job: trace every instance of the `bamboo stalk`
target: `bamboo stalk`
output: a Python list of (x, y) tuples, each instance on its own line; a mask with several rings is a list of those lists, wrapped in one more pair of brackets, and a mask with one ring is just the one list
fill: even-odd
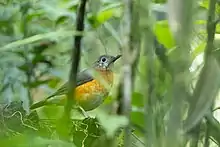
[(123, 63), (124, 63), (123, 68), (123, 87), (122, 91), (123, 95), (122, 102), (122, 111), (129, 121), (129, 125), (125, 127), (125, 133), (124, 142), (124, 146), (128, 147), (131, 146), (131, 140), (130, 121), (131, 101), (132, 87), (133, 83), (132, 82), (132, 67), (131, 63), (132, 63), (130, 59), (132, 47), (131, 44), (131, 33), (132, 27), (131, 29), (132, 23), (132, 8), (133, 0), (124, 0), (124, 14), (123, 21), (122, 38)]
[(189, 84), (187, 80), (190, 76), (189, 71), (190, 61), (189, 63), (190, 53), (190, 39), (191, 37), (193, 17), (192, 17), (195, 1), (189, 0), (169, 0), (168, 2), (169, 8), (169, 12), (168, 16), (170, 21), (174, 36), (175, 36), (176, 45), (176, 49), (172, 52), (171, 56), (172, 80), (172, 104), (169, 118), (168, 123), (166, 135), (166, 147), (175, 147), (180, 146), (182, 141), (181, 134), (182, 126), (183, 104), (184, 100), (188, 99), (187, 96), (188, 96), (185, 90), (188, 84)]

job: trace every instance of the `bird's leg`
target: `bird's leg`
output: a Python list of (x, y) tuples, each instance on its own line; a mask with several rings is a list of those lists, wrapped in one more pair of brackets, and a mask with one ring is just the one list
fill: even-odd
[(78, 108), (80, 112), (85, 116), (83, 117), (89, 118), (90, 118), (90, 117), (86, 111), (81, 107), (79, 106)]
[(76, 110), (86, 118), (90, 118), (89, 114), (80, 106), (78, 105), (74, 105), (73, 108), (74, 109)]

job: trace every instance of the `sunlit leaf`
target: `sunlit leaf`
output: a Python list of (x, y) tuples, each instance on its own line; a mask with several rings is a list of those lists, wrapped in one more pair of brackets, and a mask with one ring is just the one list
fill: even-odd
[(165, 47), (169, 49), (173, 47), (174, 47), (175, 43), (172, 35), (169, 28), (168, 21), (160, 21), (156, 23), (155, 28), (155, 34), (157, 37), (157, 38), (161, 44), (162, 43), (164, 46), (165, 44)]

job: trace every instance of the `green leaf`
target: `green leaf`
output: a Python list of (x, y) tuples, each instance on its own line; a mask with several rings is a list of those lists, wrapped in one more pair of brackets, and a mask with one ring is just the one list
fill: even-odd
[(168, 21), (158, 21), (155, 26), (155, 30), (154, 31), (157, 38), (159, 42), (163, 44), (165, 47), (169, 49), (175, 46), (175, 43), (173, 37), (169, 28), (169, 26)]
[(207, 62), (202, 69), (200, 77), (196, 85), (196, 87), (193, 94), (192, 100), (190, 100), (190, 106), (189, 110), (188, 115), (184, 123), (184, 130), (187, 131), (196, 126), (199, 121), (205, 116), (210, 109), (218, 93), (220, 85), (220, 69), (218, 64), (216, 60), (213, 56), (211, 56), (207, 59), (206, 63)]
[(158, 3), (163, 4), (167, 2), (167, 0), (153, 0), (154, 3)]
[(141, 112), (133, 112), (135, 111), (131, 112), (131, 121), (135, 128), (135, 126), (137, 126), (139, 130), (140, 128), (143, 129), (145, 124), (145, 121), (144, 116), (145, 118), (143, 111)]
[(28, 21), (31, 21), (36, 18), (43, 16), (44, 12), (43, 10), (40, 10), (36, 11), (32, 12), (34, 13), (29, 13), (26, 17), (27, 22)]
[(199, 54), (203, 53), (206, 45), (206, 42), (203, 42), (199, 45), (198, 46), (195, 50), (193, 50), (191, 54), (192, 58), (193, 61)]
[(69, 37), (75, 34), (82, 35), (82, 34), (83, 33), (74, 31), (70, 31), (58, 30), (60, 31), (53, 32), (42, 34), (35, 35), (28, 38), (22, 39), (24, 40), (19, 40), (8, 44), (2, 47), (0, 47), (0, 51), (3, 51), (8, 49), (20, 47), (20, 46), (28, 44), (42, 40), (47, 39), (49, 39), (55, 37)]
[(56, 21), (56, 23), (55, 21), (56, 25), (62, 24), (63, 23), (72, 17), (68, 16), (69, 15), (61, 15), (63, 16), (59, 16)]
[(199, 5), (200, 5), (200, 7), (207, 9), (208, 9), (209, 5), (209, 1), (207, 0), (202, 0)]
[(88, 19), (93, 27), (95, 28), (103, 24), (110, 19), (114, 17), (118, 17), (117, 18), (121, 16), (122, 12), (121, 8), (121, 4), (119, 3), (120, 4), (116, 4), (112, 6), (109, 6), (101, 10), (101, 11), (94, 15), (95, 14), (90, 14), (90, 16), (88, 16)]
[(114, 136), (116, 132), (119, 128), (124, 127), (128, 124), (128, 121), (126, 117), (125, 116), (111, 115), (108, 114), (102, 111), (99, 111), (97, 115), (97, 119), (101, 122), (100, 123), (105, 131), (107, 136), (107, 137), (111, 138), (114, 137)]
[(113, 8), (115, 9), (104, 10), (106, 11), (99, 12), (96, 18), (99, 24), (102, 24), (106, 21), (113, 17), (119, 17), (120, 16), (122, 12), (121, 13), (121, 9), (117, 8)]
[(55, 77), (51, 78), (52, 79), (48, 82), (48, 86), (51, 88), (56, 88), (61, 81), (62, 80), (58, 77)]
[(36, 139), (35, 137), (32, 143), (36, 146), (41, 146), (45, 145), (49, 146), (47, 145), (55, 146), (70, 147), (76, 147), (73, 143), (67, 142), (60, 140), (56, 140), (48, 139), (40, 137), (36, 137)]
[(98, 119), (88, 118), (81, 121), (77, 121), (74, 123), (73, 132), (73, 142), (78, 146), (92, 146), (93, 142), (97, 141), (100, 137), (101, 133), (102, 135), (103, 133), (102, 127), (97, 123), (100, 123), (96, 120)]
[(144, 102), (143, 95), (142, 94), (137, 92), (133, 92), (132, 97), (132, 106), (143, 107), (144, 107)]

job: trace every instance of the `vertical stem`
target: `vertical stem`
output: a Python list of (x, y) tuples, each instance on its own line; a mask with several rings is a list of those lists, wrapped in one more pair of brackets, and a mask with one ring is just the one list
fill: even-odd
[[(81, 48), (81, 42), (82, 36), (80, 35), (76, 35), (74, 38), (74, 45), (72, 49), (72, 58), (71, 69), (69, 75), (69, 81), (68, 98), (67, 103), (65, 107), (65, 111), (67, 116), (69, 117), (73, 102), (75, 94), (76, 80), (77, 80), (76, 78), (78, 70), (79, 62), (80, 64)], [(77, 15), (76, 24), (76, 31), (80, 31), (81, 33), (84, 29), (84, 18), (86, 6), (86, 1), (88, 0), (81, 0), (79, 4)]]
[[(81, 33), (80, 35), (76, 35), (74, 38), (74, 46), (72, 47), (72, 51), (71, 58), (72, 56), (71, 69), (69, 74), (68, 89), (67, 97), (67, 102), (64, 109), (64, 116), (60, 123), (65, 126), (65, 127), (60, 130), (64, 138), (64, 139), (68, 140), (68, 137), (69, 129), (68, 129), (70, 117), (72, 106), (74, 103), (75, 90), (74, 90), (76, 86), (76, 79), (78, 70), (79, 62), (80, 64), (81, 48), (81, 40), (82, 38)], [(82, 32), (84, 29), (84, 17), (85, 13), (86, 5), (87, 0), (81, 0), (79, 3), (77, 14), (76, 23), (76, 31)]]
[[(132, 87), (133, 83), (132, 78), (132, 62), (130, 59), (132, 49), (131, 44), (131, 33), (132, 27), (131, 29), (132, 17), (132, 9), (133, 1), (131, 0), (124, 0), (124, 10), (123, 27), (122, 32), (123, 30), (122, 38), (123, 38), (122, 42), (123, 56), (123, 63), (124, 61), (123, 69), (123, 73), (124, 77), (123, 82), (123, 93), (122, 110), (124, 115), (128, 118), (130, 124), (130, 117), (131, 101)], [(128, 125), (125, 129), (125, 133), (124, 146), (129, 147), (131, 144), (130, 133), (131, 135), (130, 129), (130, 125)]]
[(190, 47), (190, 40), (192, 29), (192, 22), (193, 10), (195, 2), (194, 0), (169, 0), (168, 4), (171, 10), (175, 10), (171, 13), (169, 13), (169, 18), (170, 18), (172, 22), (176, 24), (174, 27), (174, 31), (176, 43), (177, 48), (173, 51), (172, 56), (172, 63), (171, 63), (173, 73), (172, 77), (173, 87), (172, 89), (173, 93), (173, 97), (171, 109), (168, 124), (166, 138), (166, 146), (169, 147), (175, 147), (180, 146), (180, 144), (182, 140), (180, 133), (182, 128), (182, 118), (183, 102), (187, 97), (187, 93), (182, 89), (186, 89), (186, 85), (188, 84), (186, 79), (188, 79), (189, 75), (189, 69)]
[(147, 58), (147, 71), (148, 91), (147, 89), (148, 93), (147, 97), (145, 97), (145, 125), (147, 129), (146, 134), (147, 132), (146, 137), (148, 137), (148, 140), (151, 140), (151, 142), (148, 141), (148, 147), (153, 146), (154, 142), (155, 132), (154, 115), (154, 111), (153, 111), (155, 104), (155, 97), (154, 90), (155, 86), (154, 79), (154, 53), (152, 44), (153, 42), (152, 40), (153, 36), (151, 30), (148, 30), (147, 38), (148, 44), (147, 51), (148, 49)]
[[(210, 77), (209, 79), (208, 76), (213, 77), (217, 77), (213, 75), (218, 73), (217, 68), (213, 66), (217, 66), (219, 65), (215, 65), (215, 58), (213, 58), (212, 53), (214, 49), (214, 45), (213, 43), (215, 35), (216, 26), (215, 13), (217, 0), (210, 0), (209, 3), (209, 7), (207, 23), (207, 30), (206, 30), (208, 35), (207, 38), (207, 42), (205, 50), (204, 61), (204, 65), (200, 73), (200, 75), (197, 81), (195, 89), (193, 95), (193, 100), (190, 104), (190, 107), (188, 113), (188, 117), (185, 121), (185, 131), (191, 130), (192, 128), (196, 126), (203, 117), (205, 115), (198, 115), (198, 112), (203, 113), (207, 112), (207, 108), (210, 108), (210, 104), (212, 104), (215, 97), (217, 97), (213, 95), (216, 95), (218, 90), (218, 79), (213, 80), (217, 83), (210, 83), (213, 85), (217, 84), (216, 85), (214, 89), (214, 85), (210, 91), (209, 89), (209, 100), (208, 102), (206, 98), (201, 98), (203, 90), (208, 88), (203, 86), (208, 85), (207, 81), (210, 81)], [(203, 108), (196, 107), (194, 106), (199, 105), (196, 103), (200, 103), (201, 104)]]
[(191, 142), (190, 147), (198, 147), (199, 145), (200, 135), (201, 127), (201, 123), (197, 125), (192, 131), (192, 138)]
[[(29, 68), (26, 72), (27, 82), (28, 87), (27, 85), (27, 88), (28, 97), (29, 103), (29, 107), (33, 102), (33, 100), (31, 94), (31, 90), (30, 86), (31, 80), (33, 73), (33, 66), (30, 61), (28, 56), (29, 52), (29, 51), (30, 50), (26, 49), (28, 51), (24, 54), (26, 55), (24, 56), (26, 64), (30, 67)], [(24, 39), (28, 37), (28, 23), (26, 18), (27, 16), (28, 11), (30, 7), (30, 3), (28, 2), (23, 4), (21, 10), (22, 8), (22, 25), (23, 35), (23, 39)], [(24, 48), (29, 48), (28, 47), (28, 45), (24, 45)]]
[(155, 54), (154, 55), (153, 41), (154, 37), (153, 32), (153, 19), (151, 15), (151, 1), (149, 0), (141, 0), (140, 7), (141, 5), (140, 13), (141, 11), (140, 18), (141, 16), (140, 24), (142, 43), (142, 54), (145, 56), (142, 56), (143, 61), (146, 62), (145, 66), (140, 67), (144, 69), (144, 73), (142, 77), (143, 85), (142, 92), (144, 96), (144, 109), (145, 129), (146, 129), (145, 134), (145, 142), (146, 146), (150, 147), (155, 146), (156, 140), (155, 141), (156, 136), (155, 131), (155, 125), (154, 110), (153, 112), (155, 105), (155, 95), (154, 91), (155, 87), (154, 78), (154, 64), (155, 64), (154, 60)]
[[(137, 0), (133, 2), (132, 6), (131, 10), (132, 8), (131, 16), (132, 20), (130, 28), (131, 29), (130, 32), (132, 35), (130, 35), (130, 47), (129, 45), (130, 50), (135, 49), (133, 48), (137, 49), (134, 51), (137, 53), (132, 60), (130, 57), (129, 61), (130, 59), (129, 63), (131, 64), (131, 82), (133, 83), (134, 81), (135, 74), (137, 66), (136, 66), (138, 62), (140, 53), (140, 35), (139, 22), (140, 18), (139, 16), (140, 0)], [(121, 115), (122, 113), (123, 115), (123, 108), (122, 103), (123, 103), (122, 99), (123, 95), (123, 90), (122, 90), (124, 86), (123, 85), (122, 80), (119, 85), (119, 90), (118, 88), (117, 96), (116, 97), (118, 98), (119, 106), (117, 109), (117, 114)], [(123, 47), (123, 45), (124, 44), (120, 43), (121, 47)], [(124, 23), (124, 25), (127, 25), (127, 23)], [(124, 36), (122, 33), (123, 37), (121, 38), (124, 38)], [(133, 55), (128, 55), (131, 56)], [(122, 42), (121, 40), (120, 42)], [(133, 84), (132, 85), (133, 88)]]
[(213, 137), (215, 141), (219, 143), (218, 144), (220, 143), (220, 139), (219, 135), (220, 129), (220, 122), (219, 124), (218, 120), (216, 120), (212, 113), (210, 113), (205, 117), (207, 122), (208, 122), (209, 128), (210, 129), (209, 134), (212, 139)]
[(209, 147), (210, 143), (209, 141), (210, 131), (209, 124), (210, 126), (209, 122), (206, 122), (206, 129), (204, 143), (204, 147)]
[(210, 0), (209, 3), (208, 19), (207, 20), (207, 34), (208, 32), (207, 44), (205, 52), (205, 59), (206, 61), (208, 54), (209, 56), (212, 51), (213, 51), (214, 47), (213, 41), (214, 41), (216, 27), (215, 14), (217, 0)]
[[(123, 110), (124, 114), (127, 118), (129, 121), (130, 124), (130, 116), (131, 100), (132, 84), (131, 78), (132, 73), (131, 66), (129, 65), (124, 65), (123, 69), (124, 73), (124, 85), (123, 94), (124, 92), (123, 99)], [(125, 133), (124, 146), (129, 147), (131, 142), (130, 141), (130, 125), (128, 125), (125, 129)]]

